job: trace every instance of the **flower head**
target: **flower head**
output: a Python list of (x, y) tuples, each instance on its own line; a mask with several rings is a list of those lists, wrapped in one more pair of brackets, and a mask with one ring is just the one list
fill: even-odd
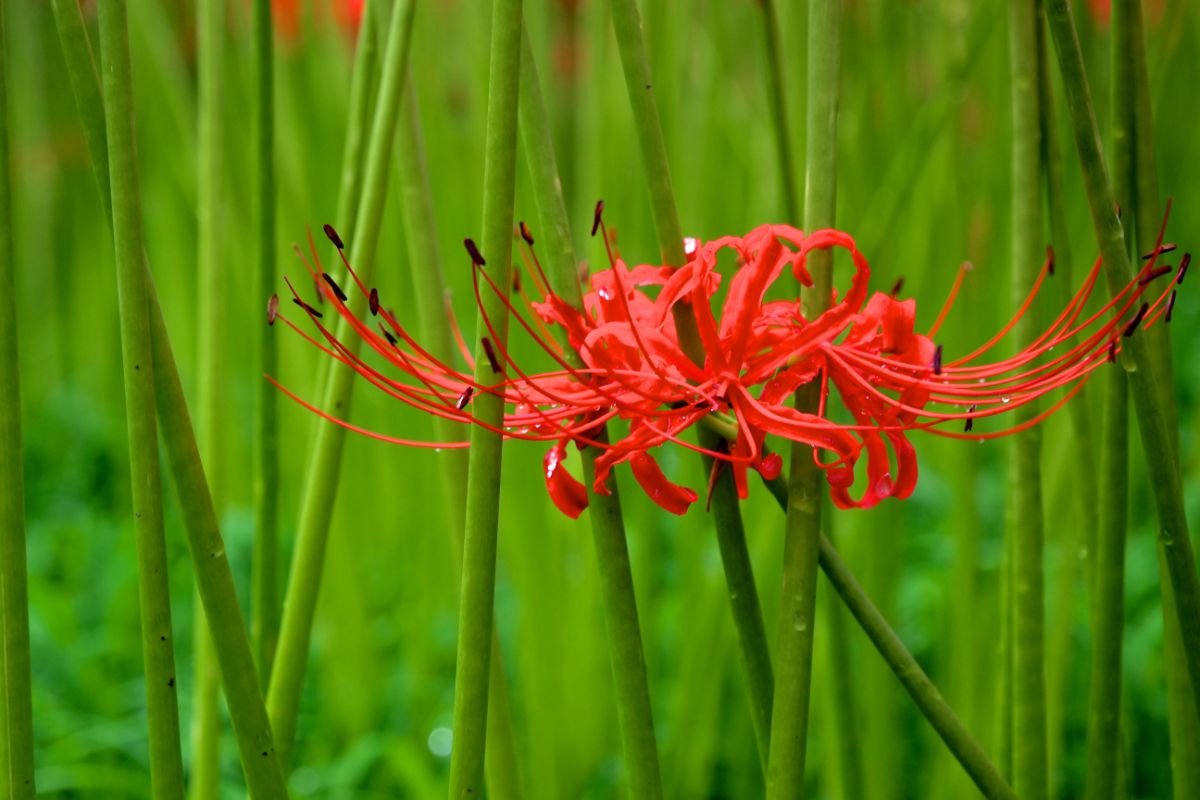
[[(556, 368), (534, 372), (517, 365), (486, 315), (480, 336), (500, 382), (487, 387), (472, 379), (469, 350), (459, 337), (466, 370), (446, 363), (428, 353), (350, 270), (359, 291), (368, 296), (375, 327), (352, 313), (340, 288), (321, 268), (314, 249), (310, 268), (325, 299), (398, 374), (387, 376), (351, 352), (323, 324), (320, 313), (295, 294), (294, 301), (316, 325), (320, 338), (311, 337), (281, 314), (287, 324), (384, 391), (411, 406), (440, 417), (472, 423), (471, 402), (481, 391), (501, 396), (507, 407), (500, 433), (509, 438), (552, 442), (543, 464), (549, 495), (562, 512), (576, 517), (587, 504), (587, 489), (564, 468), (568, 444), (599, 448), (592, 489), (607, 494), (609, 472), (624, 462), (650, 498), (667, 510), (682, 514), (698, 497), (695, 491), (668, 481), (650, 451), (669, 442), (709, 454), (718, 469), (731, 468), (739, 495), (746, 497), (749, 468), (772, 480), (781, 470), (781, 459), (767, 448), (769, 435), (810, 445), (838, 507), (869, 507), (888, 497), (907, 498), (916, 486), (918, 467), (908, 433), (917, 429), (955, 438), (989, 439), (1031, 427), (1062, 406), (1096, 368), (1116, 359), (1125, 337), (1171, 316), (1176, 287), (1184, 279), (1190, 256), (1172, 268), (1159, 262), (1174, 246), (1158, 243), (1133, 281), (1095, 312), (1085, 310), (1101, 270), (1098, 260), (1064, 309), (1036, 339), (1014, 356), (992, 360), (989, 356), (1027, 310), (1053, 270), (1052, 252), (1013, 319), (979, 348), (953, 359), (945, 358), (936, 337), (967, 271), (961, 268), (940, 314), (924, 333), (916, 329), (916, 301), (869, 290), (870, 267), (848, 233), (830, 229), (806, 233), (786, 225), (762, 225), (744, 236), (689, 243), (688, 262), (678, 267), (627, 264), (609, 248), (610, 267), (590, 274), (580, 308), (552, 291), (533, 253), (532, 239), (523, 223), (520, 231), (529, 246), (529, 281), (542, 295), (535, 300), (520, 286), (521, 308), (493, 280), (469, 239), (476, 300), (487, 290), (503, 296), (515, 321), (551, 358)], [(781, 280), (812, 286), (807, 264), (810, 252), (835, 248), (848, 252), (853, 268), (848, 287), (823, 312), (809, 319), (798, 299), (768, 299), (769, 290)], [(1063, 395), (1035, 416), (999, 430), (974, 431), (975, 422), (1028, 404), (1059, 389)], [(693, 319), (704, 353), (703, 364), (688, 358), (675, 325), (680, 312)], [(709, 424), (728, 433), (727, 447), (706, 450), (684, 434), (696, 424)], [(816, 384), (821, 399), (814, 414), (795, 409), (790, 402), (798, 388)], [(398, 439), (366, 431), (319, 411), (340, 425), (389, 441), (418, 446), (466, 446)], [(735, 254), (738, 265), (724, 288), (717, 261), (725, 250)], [(1144, 299), (1158, 277), (1174, 274), (1151, 299)], [(620, 435), (601, 436), (604, 424), (617, 421)], [(858, 465), (865, 460), (865, 481), (856, 492)], [(326, 231), (341, 251), (341, 241), (328, 225)]]

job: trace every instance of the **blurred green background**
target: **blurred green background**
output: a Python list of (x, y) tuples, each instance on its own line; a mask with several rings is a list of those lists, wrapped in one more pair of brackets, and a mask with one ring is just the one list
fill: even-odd
[[(148, 797), (149, 783), (112, 248), (47, 2), (7, 4), (29, 545), (38, 785), (46, 797)], [(848, 0), (845, 4), (838, 225), (855, 236), (885, 292), (901, 276), (928, 326), (964, 259), (976, 266), (943, 336), (948, 358), (981, 344), (1014, 310), (1009, 277), (1009, 115), (1007, 16), (1001, 3)], [(349, 438), (291, 773), (296, 796), (337, 798), (432, 797), (443, 793), (452, 712), (457, 591), (439, 454)], [(251, 449), (256, 368), (251, 345), (265, 314), (250, 273), (249, 26), (247, 3), (227, 3), (222, 228), (224, 327), (197, 330), (194, 9), (189, 1), (129, 0), (146, 242), (186, 386), (194, 390), (197, 338), (208, 337), (222, 353), (225, 409), (219, 451), (208, 465), (243, 600), (247, 597), (253, 527)], [(589, 528), (557, 513), (541, 488), (541, 447), (514, 443), (505, 456), (497, 611), (524, 778), (532, 798), (614, 797), (622, 790), (620, 749)], [(1006, 444), (945, 441), (916, 434), (922, 477), (912, 499), (834, 516), (832, 525), (852, 568), (985, 747), (994, 740)], [(753, 797), (762, 790), (759, 766), (716, 545), (701, 503), (682, 519), (663, 514), (636, 490), (624, 496), (665, 784), (673, 798)], [(763, 38), (758, 3), (651, 0), (642, 6), (681, 215), (687, 234), (707, 239), (786, 219), (765, 91)], [(654, 261), (658, 253), (607, 3), (594, 0), (526, 2), (581, 257), (604, 264), (603, 248), (585, 236), (598, 198), (629, 262)], [(811, 798), (841, 798), (846, 769), (859, 772), (868, 798), (961, 798), (974, 791), (865, 639), (823, 586), (809, 764)], [(469, 266), (458, 242), (479, 233), (489, 15), (484, 5), (459, 0), (419, 4), (411, 69), (421, 106), (440, 243), (460, 320), (473, 319)], [(305, 276), (287, 246), (334, 217), (353, 40), (325, 0), (301, 3), (298, 34), (276, 40), (280, 273)], [(1082, 787), (1089, 640), (1077, 487), (1098, 471), (1076, 457), (1065, 416), (1046, 424), (1047, 626), (1051, 759), (1056, 796), (1077, 797)], [(1126, 604), (1124, 732), (1131, 797), (1170, 796), (1161, 618), (1152, 508), (1135, 443)], [(1176, 203), (1169, 237), (1185, 247), (1199, 240), (1200, 170), (1195, 129), (1200, 71), (1200, 23), (1189, 0), (1147, 4), (1147, 43), (1161, 190)], [(1173, 322), (1185, 485), (1192, 520), (1200, 509), (1196, 437), (1199, 312), (1185, 286)], [(770, 635), (774, 635), (783, 516), (757, 484), (743, 507)], [(190, 719), (192, 580), (177, 507), (167, 510), (184, 731)], [(281, 398), (283, 537), (288, 547), (315, 418)], [(375, 281), (402, 319), (413, 319), (403, 237), (396, 196), (390, 199)], [(780, 3), (786, 88), (797, 154), (803, 154), (804, 10)], [(431, 424), (360, 383), (351, 416), (355, 423), (392, 434), (431, 438)], [(1096, 254), (1073, 148), (1063, 148), (1074, 263), (1058, 268), (1078, 279)], [(1109, 44), (1103, 19), (1075, 4), (1099, 114), (1105, 120)], [(281, 381), (310, 400), (323, 355), (280, 328)], [(851, 649), (852, 728), (838, 728), (828, 634), (842, 627)], [(688, 485), (703, 485), (698, 463), (685, 452), (667, 452), (663, 465)], [(241, 776), (230, 733), (223, 747), (227, 796), (240, 796)], [(519, 171), (516, 218), (537, 219)], [(1080, 399), (1099, 408), (1098, 383)]]

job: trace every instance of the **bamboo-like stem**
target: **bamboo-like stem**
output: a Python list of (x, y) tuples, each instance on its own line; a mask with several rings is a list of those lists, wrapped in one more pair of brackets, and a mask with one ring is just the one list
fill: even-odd
[(15, 276), (8, 121), (6, 30), (7, 2), (0, 0), (0, 637), (0, 719), (4, 720), (0, 734), (1, 767), (0, 793), (14, 800), (31, 800), (35, 796), (34, 753), (23, 462)]
[(760, 0), (759, 4), (762, 11), (763, 21), (768, 96), (785, 209), (788, 223), (795, 224), (799, 221), (801, 212), (792, 156), (790, 127), (784, 89), (779, 27), (774, 0)]
[(160, 798), (183, 798), (184, 790), (169, 591), (158, 456), (154, 377), (148, 314), (146, 277), (142, 261), (142, 226), (134, 143), (133, 108), (125, 0), (105, 0), (100, 6), (99, 29), (104, 90), (108, 111), (106, 117), (113, 228), (119, 305), (131, 477), (132, 505), (138, 566), (142, 643), (147, 697), (151, 782), (154, 795)]
[[(497, 430), (503, 421), (503, 400), (497, 395), (481, 391), (474, 400), (474, 415), (481, 424), (472, 428), (470, 440), (455, 689), (454, 726), (455, 743), (450, 766), (450, 798), (461, 798), (480, 791), (484, 769), (493, 628), (493, 612), (503, 440)], [(482, 248), (491, 279), (506, 295), (511, 281), (512, 232), (522, 28), (522, 0), (497, 0), (493, 1), (483, 188)], [(508, 331), (507, 297), (495, 292), (484, 295), (476, 322), (474, 381), (486, 387), (504, 381), (504, 363), (494, 364), (490, 342), (484, 347), (490, 328), (500, 341), (493, 346), (504, 349)]]
[[(224, 3), (219, 0), (201, 0), (197, 4), (197, 214), (197, 386), (196, 425), (200, 452), (213, 496), (220, 499), (222, 492), (221, 440), (223, 407), (223, 384), (224, 280), (221, 247), (224, 238), (221, 225), (222, 191), (222, 105), (221, 66), (224, 30)], [(193, 716), (191, 728), (191, 755), (188, 794), (191, 800), (216, 800), (220, 791), (220, 686), (219, 675), (202, 603), (196, 602), (194, 611)]]
[[(1188, 528), (1179, 473), (1175, 466), (1173, 392), (1162, 381), (1145, 336), (1136, 334), (1124, 340), (1125, 361), (1132, 367), (1129, 378), (1158, 518), (1160, 555), (1167, 565), (1163, 578), (1173, 596), (1172, 606), (1163, 612), (1174, 615), (1184, 645), (1182, 653), (1200, 653), (1200, 588)], [(1133, 277), (1133, 268), (1125, 247), (1123, 229), (1117, 215), (1113, 190), (1101, 155), (1099, 134), (1072, 14), (1066, 0), (1047, 0), (1048, 18), (1054, 38), (1093, 221), (1110, 290), (1116, 292)], [(1200, 708), (1200, 658), (1187, 657), (1186, 662), (1194, 703)]]
[[(436, 239), (436, 228), (416, 91), (410, 76), (405, 96), (404, 123), (400, 126), (396, 156), (398, 189), (401, 196), (401, 214), (411, 267), (408, 271), (412, 281), (417, 312), (417, 330), (426, 350), (444, 363), (452, 363), (458, 354), (445, 310), (446, 290), (441, 257)], [(501, 799), (521, 797), (520, 773), (514, 744), (512, 714), (498, 636), (493, 632), (489, 695), (488, 735), (485, 769), (489, 797)], [(465, 507), (467, 467), (467, 453), (461, 449), (449, 449), (440, 454), (444, 484), (447, 488), (456, 563), (461, 578), (463, 523), (461, 512)], [(462, 437), (461, 425), (439, 417), (434, 423), (440, 440), (450, 441)]]
[[(589, 499), (589, 513), (601, 576), (602, 596), (624, 753), (628, 772), (631, 796), (638, 798), (661, 797), (661, 782), (640, 628), (619, 497), (615, 487), (609, 496), (593, 491), (596, 449), (587, 447), (581, 453)], [(577, 263), (541, 88), (528, 35), (524, 36), (521, 69), (520, 126), (524, 152), (540, 222), (538, 232), (555, 292), (577, 309), (582, 309), (583, 300), (576, 269)], [(576, 367), (584, 366), (577, 353), (566, 347), (565, 356)]]
[[(280, 610), (280, 557), (278, 535), (278, 493), (279, 483), (277, 393), (266, 381), (258, 381), (257, 396), (254, 463), (255, 515), (254, 551), (251, 566), (251, 633), (260, 679), (265, 688), (269, 679), (278, 634)], [(253, 134), (256, 224), (257, 297), (269, 297), (276, 288), (276, 194), (275, 171), (273, 35), (270, 0), (253, 0), (251, 53), (254, 85), (254, 115)], [(278, 361), (276, 341), (269, 326), (262, 326), (259, 340), (259, 367), (262, 374), (276, 374)]]
[[(228, 708), (251, 796), (259, 800), (286, 798), (288, 793), (276, 753), (239, 603), (179, 376), (164, 320), (150, 275), (148, 263), (142, 262), (146, 274), (157, 403), (161, 418), (161, 433), (182, 509), (193, 566), (221, 671)], [(93, 163), (104, 214), (112, 219), (112, 199), (109, 188), (109, 172), (104, 155), (107, 149), (106, 119), (99, 78), (78, 4), (71, 0), (53, 0), (59, 35)]]
[[(612, 16), (640, 149), (646, 174), (661, 258), (667, 264), (684, 264), (683, 237), (674, 196), (663, 134), (654, 95), (640, 17), (635, 0), (612, 0)], [(735, 491), (729, 471), (723, 471), (713, 489), (714, 520), (751, 697), (752, 716), (761, 758), (769, 751), (770, 709), (773, 704), (773, 679), (760, 607)], [(684, 352), (697, 363), (703, 363), (704, 356), (693, 317), (683, 305), (677, 305), (673, 310), (676, 328)], [(714, 449), (722, 444), (720, 434), (701, 429), (699, 438), (702, 448)], [(711, 460), (706, 457), (701, 462), (707, 475), (711, 469)]]
[[(1034, 427), (1011, 438), (1009, 515), (1007, 535), (1014, 538), (1012, 598), (1013, 609), (1013, 761), (1014, 787), (1020, 797), (1035, 800), (1047, 797), (1044, 620), (1044, 536), (1041, 482), (1041, 428)], [(1043, 258), (1041, 207), (1041, 160), (1037, 32), (1038, 17), (1035, 0), (1010, 0), (1010, 62), (1013, 117), (1012, 154), (1012, 220), (1013, 296), (1021, 303), (1036, 279)], [(1013, 334), (1018, 351), (1038, 335), (1036, 316), (1029, 312), (1016, 324)], [(1021, 420), (1032, 419), (1038, 411), (1032, 403), (1017, 411)]]
[(1012, 537), (1005, 537), (1000, 573), (999, 610), (1001, 619), (996, 658), (999, 673), (996, 682), (994, 726), (994, 735), (997, 765), (1006, 780), (1011, 781), (1013, 774), (1013, 615), (1012, 589), (1013, 581), (1014, 542)]
[[(267, 705), (282, 761), (286, 764), (294, 738), (300, 696), (307, 664), (310, 637), (324, 563), (325, 551), (340, 472), (340, 465), (346, 430), (331, 424), (319, 426), (306, 478), (294, 553), (285, 595), (276, 654), (267, 693)], [(362, 281), (371, 282), (382, 219), (393, 142), (406, 75), (415, 5), (411, 0), (397, 0), (393, 7), (377, 102), (371, 129), (363, 183), (363, 192), (356, 217), (359, 227), (356, 237), (348, 241), (351, 262)], [(343, 415), (348, 412), (356, 373), (343, 365), (334, 365), (329, 372), (322, 407)], [(361, 347), (361, 338), (349, 335), (348, 323), (340, 319), (335, 334), (354, 356)], [(348, 304), (355, 316), (365, 312), (366, 299), (356, 292)]]
[(824, 640), (827, 647), (826, 659), (830, 701), (828, 707), (830, 718), (829, 728), (836, 744), (836, 763), (840, 781), (841, 797), (845, 800), (858, 800), (864, 797), (863, 753), (864, 747), (861, 731), (855, 724), (859, 705), (849, 637), (850, 623), (846, 610), (842, 606), (829, 604), (822, 600), (822, 617), (828, 629)]
[[(815, 624), (816, 576), (820, 545), (821, 513), (824, 496), (823, 475), (813, 459), (811, 446), (794, 442), (791, 452), (779, 630), (779, 665), (777, 670), (766, 797), (776, 799), (803, 796), (811, 689), (812, 655)], [(807, 147), (805, 175), (804, 229), (811, 230), (834, 226), (836, 206), (837, 125), (840, 65), (840, 10), (838, 0), (816, 0), (809, 4), (808, 39)], [(831, 302), (832, 252), (814, 252), (808, 263), (814, 285), (802, 295), (805, 318), (814, 320)], [(802, 411), (815, 412), (820, 402), (820, 383), (814, 380), (796, 392), (796, 407)]]

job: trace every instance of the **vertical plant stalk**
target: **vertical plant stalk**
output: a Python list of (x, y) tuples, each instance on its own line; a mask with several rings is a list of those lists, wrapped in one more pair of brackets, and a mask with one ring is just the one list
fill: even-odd
[(7, 2), (0, 0), (0, 634), (0, 687), (4, 691), (0, 701), (3, 725), (0, 735), (4, 772), (0, 774), (0, 793), (14, 800), (31, 800), (35, 795), (34, 752), (23, 464), (15, 275), (8, 120), (6, 32)]
[[(811, 446), (794, 443), (791, 451), (779, 631), (779, 665), (776, 681), (767, 787), (767, 798), (800, 797), (803, 793), (811, 690), (813, 641), (815, 625), (816, 576), (820, 543), (821, 508), (824, 497), (823, 477), (814, 460)], [(838, 0), (815, 0), (809, 4), (807, 142), (804, 214), (804, 229), (809, 230), (834, 226), (836, 206), (836, 169), (840, 44), (840, 13)], [(831, 299), (832, 252), (814, 252), (808, 263), (815, 284), (802, 296), (805, 318), (813, 319), (828, 307)], [(814, 380), (796, 392), (796, 405), (799, 410), (815, 412), (818, 406), (820, 383)]]
[[(198, 79), (197, 140), (197, 370), (198, 374), (197, 429), (199, 447), (214, 498), (222, 497), (221, 421), (222, 407), (222, 345), (224, 328), (224, 279), (220, 248), (224, 238), (221, 234), (222, 152), (221, 142), (222, 118), (221, 66), (224, 29), (223, 0), (199, 0), (196, 6)], [(202, 603), (194, 604), (194, 676), (190, 774), (188, 792), (191, 800), (216, 800), (220, 790), (220, 683), (218, 669)]]
[(768, 97), (783, 191), (784, 206), (789, 224), (796, 224), (800, 219), (800, 207), (791, 148), (791, 137), (784, 86), (778, 18), (774, 0), (759, 0), (763, 21)]
[[(450, 770), (450, 798), (463, 798), (481, 790), (484, 766), (493, 627), (493, 614), (503, 438), (495, 431), (502, 425), (504, 408), (501, 396), (484, 391), (475, 393), (474, 415), (482, 424), (472, 427), (470, 440), (455, 689), (454, 740)], [(512, 233), (522, 25), (522, 0), (493, 0), (483, 187), (482, 247), (492, 281), (507, 294), (511, 281)], [(494, 346), (503, 349), (507, 340), (508, 319), (506, 297), (496, 292), (484, 294), (476, 322), (474, 381), (485, 388), (505, 380), (504, 364), (495, 362), (492, 343), (486, 341), (490, 326), (499, 340)]]
[[(289, 797), (279, 764), (231, 572), (200, 457), (179, 374), (147, 262), (142, 261), (147, 284), (156, 397), (161, 418), (163, 442), (176, 483), (192, 561), (221, 670), (227, 703), (251, 796), (257, 800), (272, 800)], [(52, 0), (57, 27), (92, 160), (105, 216), (112, 220), (112, 199), (107, 158), (106, 117), (99, 78), (79, 6), (74, 0)]]
[[(1173, 594), (1172, 607), (1163, 610), (1177, 621), (1185, 655), (1200, 653), (1200, 590), (1183, 501), (1179, 471), (1175, 468), (1174, 394), (1171, 388), (1163, 383), (1143, 331), (1124, 339), (1124, 362), (1131, 366), (1129, 381), (1158, 517), (1160, 557), (1166, 563), (1164, 595)], [(1133, 270), (1125, 246), (1123, 228), (1117, 216), (1115, 196), (1101, 154), (1099, 134), (1078, 39), (1069, 4), (1064, 0), (1046, 0), (1049, 21), (1056, 47), (1092, 217), (1110, 290), (1116, 292), (1132, 278)], [(1185, 658), (1194, 704), (1200, 711), (1200, 658)]]
[[(1035, 800), (1047, 797), (1044, 623), (1044, 537), (1041, 484), (1041, 430), (1035, 427), (1012, 437), (1009, 483), (1013, 490), (1008, 503), (1008, 536), (1013, 537), (1013, 579), (1011, 588), (1013, 631), (1013, 763), (1014, 787), (1020, 797)], [(1012, 222), (1013, 294), (1020, 303), (1035, 280), (1043, 258), (1041, 208), (1041, 160), (1036, 0), (1010, 0), (1010, 58), (1013, 119), (1012, 184)], [(1027, 346), (1038, 334), (1036, 315), (1026, 313), (1014, 328), (1015, 348)], [(1019, 420), (1029, 420), (1038, 410), (1031, 404), (1018, 410)]]
[[(256, 512), (254, 550), (252, 563), (251, 634), (261, 682), (265, 688), (269, 679), (278, 632), (280, 612), (278, 518), (278, 489), (279, 483), (277, 393), (266, 381), (258, 381), (254, 463)], [(276, 286), (276, 242), (273, 37), (270, 0), (253, 0), (251, 44), (254, 87), (254, 118), (253, 133), (256, 223), (257, 298), (270, 297)], [(278, 362), (276, 340), (268, 326), (260, 328), (259, 365), (262, 374), (276, 374)]]
[[(322, 574), (331, 517), (336, 496), (346, 431), (338, 425), (320, 424), (307, 473), (289, 580), (285, 595), (278, 642), (267, 695), (267, 705), (282, 760), (285, 765), (294, 739), (299, 701), (307, 665), (310, 638)], [(356, 217), (359, 228), (356, 237), (349, 242), (351, 261), (364, 284), (371, 282), (382, 219), (393, 143), (406, 76), (415, 4), (410, 0), (396, 0), (393, 6), (376, 107), (371, 129), (363, 182), (363, 192)], [(334, 364), (329, 372), (322, 407), (344, 416), (348, 412), (356, 373), (347, 367)], [(355, 356), (361, 347), (361, 338), (349, 335), (348, 323), (339, 319), (335, 334)], [(366, 299), (356, 293), (348, 303), (355, 316), (364, 314)]]
[[(426, 350), (444, 363), (453, 363), (458, 356), (445, 308), (447, 302), (441, 255), (437, 246), (435, 221), (416, 91), (410, 76), (405, 95), (404, 122), (400, 127), (396, 151), (398, 188), (401, 195), (401, 211), (418, 319), (418, 332)], [(521, 782), (513, 735), (512, 713), (498, 636), (493, 629), (490, 675), (487, 747), (485, 758), (485, 770), (489, 797), (504, 799), (521, 797)], [(451, 448), (440, 453), (444, 484), (447, 488), (456, 561), (461, 581), (462, 542), (464, 533), (461, 513), (466, 501), (467, 451)], [(462, 438), (462, 425), (440, 417), (435, 422), (439, 440), (450, 441)]]
[(100, 6), (100, 36), (105, 98), (108, 104), (107, 124), (108, 154), (129, 447), (132, 499), (138, 566), (142, 643), (147, 697), (151, 782), (154, 795), (159, 798), (182, 798), (184, 794), (175, 669), (157, 443), (154, 381), (145, 271), (142, 262), (142, 228), (135, 154), (131, 78), (125, 0), (105, 0)]
[[(684, 264), (683, 236), (674, 195), (662, 128), (652, 89), (649, 65), (636, 0), (611, 0), (613, 24), (619, 48), (638, 141), (646, 174), (661, 258), (665, 264)], [(751, 696), (752, 717), (761, 758), (769, 751), (770, 709), (773, 703), (773, 680), (765, 632), (737, 498), (729, 471), (723, 471), (715, 483), (712, 500), (717, 536)], [(705, 358), (693, 316), (682, 303), (673, 308), (674, 321), (684, 353), (699, 364)], [(699, 437), (701, 446), (709, 450), (724, 445), (720, 433), (701, 429)], [(711, 471), (711, 460), (706, 457), (701, 460), (706, 475)], [(585, 450), (585, 468), (590, 469), (587, 454)]]

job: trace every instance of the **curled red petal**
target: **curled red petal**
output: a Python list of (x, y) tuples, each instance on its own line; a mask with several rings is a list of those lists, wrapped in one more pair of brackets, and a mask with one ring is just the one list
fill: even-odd
[(645, 492), (657, 505), (674, 514), (683, 515), (698, 498), (697, 493), (691, 489), (675, 484), (668, 480), (654, 458), (647, 453), (641, 452), (633, 456), (629, 461), (635, 478)]
[(561, 512), (572, 519), (577, 519), (589, 504), (586, 487), (568, 472), (564, 463), (566, 451), (566, 440), (562, 440), (547, 452), (543, 460), (545, 477), (547, 489), (552, 501)]

